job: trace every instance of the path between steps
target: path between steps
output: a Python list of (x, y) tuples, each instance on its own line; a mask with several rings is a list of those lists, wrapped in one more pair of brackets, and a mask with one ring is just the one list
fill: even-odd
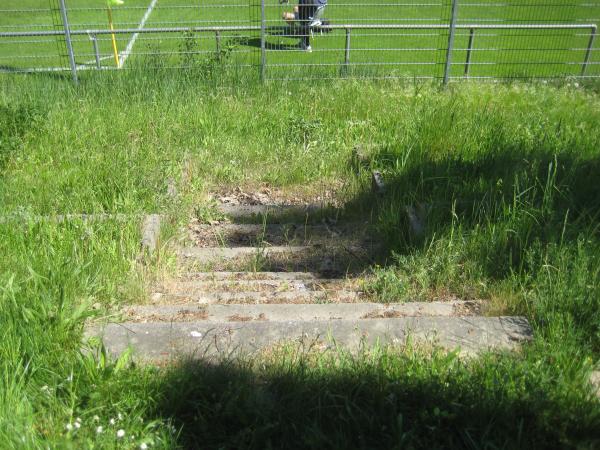
[(209, 225), (194, 223), (188, 227), (175, 251), (179, 259), (181, 277), (154, 287), (148, 304), (127, 307), (122, 310), (122, 322), (90, 326), (86, 331), (88, 336), (99, 335), (110, 354), (117, 356), (130, 346), (141, 360), (168, 360), (183, 355), (199, 358), (226, 357), (263, 351), (283, 343), (323, 349), (342, 347), (352, 351), (376, 345), (405, 345), (409, 340), (417, 344), (434, 344), (450, 350), (459, 349), (462, 353), (471, 354), (490, 349), (514, 350), (533, 337), (528, 321), (521, 317), (481, 317), (479, 302), (454, 300), (441, 302), (383, 304), (362, 291), (361, 274), (377, 260), (381, 248), (369, 232), (368, 224), (344, 219), (344, 211), (312, 205), (225, 205), (220, 205), (220, 213), (228, 219)]

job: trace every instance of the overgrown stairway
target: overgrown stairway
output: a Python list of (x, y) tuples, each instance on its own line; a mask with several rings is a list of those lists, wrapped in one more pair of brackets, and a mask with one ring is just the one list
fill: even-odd
[(310, 348), (324, 349), (339, 346), (353, 351), (362, 347), (382, 344), (403, 345), (409, 340), (414, 343), (432, 344), (469, 353), (491, 348), (512, 349), (531, 337), (531, 330), (526, 319), (519, 317), (482, 317), (476, 302), (457, 301), (400, 303), (383, 304), (362, 291), (362, 275), (381, 252), (376, 240), (369, 236), (365, 223), (339, 220), (340, 211), (313, 206), (223, 205), (219, 207), (225, 219), (208, 225), (195, 223), (177, 249), (182, 276), (154, 288), (149, 304), (125, 308), (123, 322), (106, 324), (91, 331), (100, 334), (108, 352), (116, 356), (129, 347), (142, 359), (163, 360), (182, 355), (197, 357), (229, 356), (265, 350), (284, 343)]

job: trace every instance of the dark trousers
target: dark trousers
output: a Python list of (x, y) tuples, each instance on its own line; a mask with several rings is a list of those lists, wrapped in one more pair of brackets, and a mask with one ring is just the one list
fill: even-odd
[(317, 6), (314, 3), (315, 0), (301, 0), (299, 3), (299, 15), (301, 35), (302, 43), (306, 46), (310, 46), (310, 29), (309, 25), (311, 16), (312, 18), (317, 10)]

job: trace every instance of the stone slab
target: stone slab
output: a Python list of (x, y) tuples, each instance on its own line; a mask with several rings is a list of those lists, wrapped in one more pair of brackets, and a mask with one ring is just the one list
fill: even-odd
[(361, 348), (379, 345), (405, 345), (409, 339), (414, 344), (433, 344), (449, 350), (457, 349), (464, 354), (471, 354), (490, 349), (514, 350), (532, 338), (532, 331), (527, 319), (520, 317), (407, 317), (394, 319), (362, 320), (262, 322), (261, 321), (228, 323), (184, 322), (132, 323), (110, 324), (100, 329), (87, 329), (87, 336), (100, 336), (109, 354), (116, 357), (131, 346), (135, 357), (141, 360), (162, 361), (181, 356), (197, 358), (219, 358), (250, 354), (270, 349), (275, 345), (287, 343), (305, 348), (334, 349), (339, 346), (354, 352)]
[(315, 303), (334, 302), (339, 303), (358, 302), (365, 297), (361, 292), (340, 290), (338, 291), (297, 291), (271, 292), (267, 291), (213, 292), (194, 292), (186, 294), (161, 293), (157, 292), (151, 294), (151, 300), (156, 304), (190, 304), (194, 303), (203, 304), (257, 303), (277, 304), (284, 303)]
[(307, 253), (314, 249), (312, 246), (274, 246), (265, 248), (251, 247), (191, 247), (183, 248), (178, 251), (180, 257), (197, 259), (202, 262), (206, 263), (237, 259), (255, 255), (261, 255), (265, 257), (276, 255), (290, 255)]
[(204, 281), (223, 280), (300, 280), (311, 280), (320, 279), (318, 274), (307, 272), (247, 272), (216, 271), (214, 272), (188, 272), (180, 277), (181, 280), (200, 280)]
[(475, 302), (453, 301), (451, 302), (420, 302), (385, 304), (378, 303), (332, 304), (242, 304), (221, 305), (219, 304), (178, 306), (174, 305), (156, 306), (143, 305), (130, 307), (124, 310), (124, 316), (130, 321), (187, 321), (199, 319), (214, 322), (280, 321), (347, 320), (371, 319), (424, 316), (465, 316), (470, 315), (479, 308)]
[(158, 245), (159, 240), (160, 236), (161, 224), (161, 216), (156, 214), (153, 214), (145, 216), (142, 226), (142, 236), (141, 245), (142, 249), (150, 254), (154, 253)]
[(245, 291), (249, 292), (256, 291), (262, 291), (279, 292), (290, 291), (294, 292), (303, 291), (340, 290), (354, 289), (358, 284), (349, 280), (341, 279), (330, 279), (306, 280), (285, 279), (281, 280), (275, 279), (226, 280), (220, 279), (214, 280), (182, 280), (166, 283), (156, 288), (157, 292), (167, 293), (186, 294), (209, 292), (220, 292), (227, 291), (236, 292)]
[(324, 208), (323, 206), (315, 204), (303, 205), (244, 205), (220, 204), (217, 209), (227, 217), (235, 221), (242, 221), (261, 220), (266, 217), (269, 223), (284, 223), (292, 217), (303, 217), (307, 219), (313, 219), (326, 216), (334, 216), (339, 214), (339, 210)]
[(208, 225), (198, 224), (190, 226), (190, 238), (195, 242), (197, 246), (206, 247), (212, 246), (217, 247), (224, 244), (229, 247), (233, 247), (253, 245), (259, 242), (264, 242), (270, 245), (281, 245), (319, 243), (327, 243), (333, 240), (337, 242), (359, 241), (363, 245), (370, 242), (366, 233), (366, 225), (359, 223), (349, 223), (342, 226), (295, 224), (224, 224)]

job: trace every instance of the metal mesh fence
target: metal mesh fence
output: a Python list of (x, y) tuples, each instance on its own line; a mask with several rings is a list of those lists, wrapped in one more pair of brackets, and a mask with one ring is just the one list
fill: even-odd
[[(124, 5), (109, 9), (103, 0), (4, 0), (0, 9), (0, 71), (12, 72), (127, 69), (136, 67), (185, 69), (212, 72), (233, 68), (255, 74), (265, 79), (313, 79), (347, 77), (460, 79), (516, 78), (600, 77), (600, 52), (596, 31), (600, 16), (600, 0), (425, 0), (215, 0), (128, 0)], [(74, 57), (71, 65), (69, 46)]]

